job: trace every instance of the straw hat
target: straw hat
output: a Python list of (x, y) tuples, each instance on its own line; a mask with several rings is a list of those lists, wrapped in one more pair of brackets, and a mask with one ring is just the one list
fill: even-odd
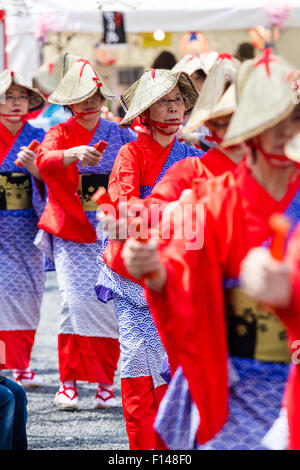
[(289, 159), (294, 161), (298, 163), (300, 163), (300, 133), (298, 133), (294, 138), (289, 141), (285, 147), (285, 154)]
[(299, 77), (299, 72), (295, 71), (292, 66), (279, 56), (275, 56), (270, 49), (266, 49), (262, 55), (250, 60), (243, 62), (239, 70), (237, 80), (237, 108), (232, 118), (224, 139), (222, 145), (226, 146), (237, 144), (253, 137), (274, 126), (288, 116), (295, 106), (295, 101), (293, 98), (295, 80)]
[(100, 76), (96, 72), (90, 62), (77, 56), (74, 56), (66, 53), (63, 59), (63, 68), (62, 79), (58, 86), (48, 99), (50, 103), (65, 105), (70, 105), (82, 102), (90, 97), (100, 90), (102, 96), (106, 99), (112, 100), (116, 98), (104, 83)]
[(62, 78), (63, 64), (63, 56), (58, 54), (52, 62), (42, 64), (33, 77), (39, 87), (45, 94), (49, 95), (54, 92), (54, 91), (58, 85)]
[(30, 92), (29, 105), (28, 111), (31, 112), (39, 109), (43, 107), (45, 103), (45, 100), (43, 96), (38, 90), (27, 85), (26, 81), (21, 75), (11, 70), (6, 69), (0, 73), (0, 95), (4, 95), (11, 85), (14, 84), (21, 86), (25, 88)]
[(170, 70), (160, 69), (151, 69), (153, 70), (146, 71), (139, 80), (138, 80), (121, 95), (120, 98), (121, 103), (126, 113), (123, 119), (119, 124), (124, 127), (130, 126), (131, 122), (148, 108), (171, 91), (178, 85), (183, 95), (186, 111), (187, 113), (194, 105), (198, 96), (198, 93), (191, 77), (186, 72), (177, 72), (175, 73)]
[(232, 114), (235, 110), (236, 106), (235, 89), (234, 82), (235, 84), (238, 69), (240, 65), (239, 61), (233, 58), (218, 58), (215, 62), (208, 76), (205, 81), (201, 92), (186, 125), (186, 130), (191, 132), (200, 127), (205, 122), (211, 119)]
[(207, 75), (217, 59), (219, 54), (214, 51), (204, 53), (200, 54), (189, 54), (184, 56), (172, 69), (173, 72), (177, 72), (182, 71), (187, 73), (191, 75), (198, 70), (202, 70)]

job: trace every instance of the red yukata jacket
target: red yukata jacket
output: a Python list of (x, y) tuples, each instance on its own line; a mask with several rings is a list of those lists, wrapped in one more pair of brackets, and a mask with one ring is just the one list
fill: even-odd
[(23, 125), (16, 135), (11, 134), (9, 130), (0, 122), (0, 166), (8, 153), (24, 127), (25, 123)]
[(86, 215), (77, 192), (79, 181), (79, 173), (77, 167), (77, 160), (64, 168), (63, 161), (64, 150), (81, 145), (88, 145), (98, 124), (95, 127), (91, 132), (79, 125), (72, 116), (67, 122), (55, 126), (48, 131), (37, 153), (37, 165), (41, 175), (47, 186), (49, 191), (48, 195), (49, 199), (41, 218), (38, 223), (38, 227), (52, 234), (65, 239), (83, 243), (96, 243), (96, 233)]
[(167, 281), (163, 293), (156, 293), (145, 287), (145, 293), (148, 304), (168, 355), (172, 372), (180, 365), (188, 382), (191, 395), (198, 408), (201, 418), (197, 439), (202, 444), (214, 437), (227, 421), (228, 405), (227, 358), (228, 354), (223, 278), (238, 278), (241, 262), (251, 247), (259, 246), (272, 235), (268, 223), (270, 215), (276, 212), (283, 212), (293, 198), (300, 185), (300, 175), (290, 187), (282, 201), (277, 202), (255, 181), (246, 165), (243, 161), (238, 167), (234, 176), (229, 173), (207, 181), (205, 195), (200, 201), (204, 202), (205, 216), (203, 226), (204, 245), (200, 250), (186, 250), (186, 240), (162, 241), (160, 257), (167, 272)]

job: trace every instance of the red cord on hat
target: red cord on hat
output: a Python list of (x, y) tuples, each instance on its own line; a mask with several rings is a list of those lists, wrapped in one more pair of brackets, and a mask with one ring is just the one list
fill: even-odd
[(218, 59), (221, 59), (222, 61), (226, 59), (233, 61), (233, 58), (231, 54), (227, 53), (222, 53), (218, 55)]
[(52, 75), (54, 66), (54, 63), (49, 63), (48, 66), (48, 74), (51, 75)]
[(190, 56), (187, 60), (187, 62), (188, 62), (194, 59), (195, 58), (199, 58), (201, 61), (200, 55), (198, 54), (190, 54)]
[(150, 113), (148, 108), (144, 113), (143, 120), (145, 124), (156, 129), (157, 131), (163, 135), (167, 136), (175, 134), (174, 133), (174, 132), (170, 133), (165, 132), (161, 129), (167, 128), (173, 126), (178, 126), (177, 130), (175, 132), (176, 133), (179, 128), (183, 123), (184, 122), (168, 123), (162, 122), (150, 119)]
[[(145, 119), (144, 122), (154, 128), (160, 133), (163, 135), (167, 136), (175, 134), (179, 128), (183, 123), (183, 120), (182, 122), (168, 123), (158, 121), (149, 119)], [(169, 127), (175, 127), (173, 126), (178, 126), (176, 131), (175, 132), (171, 132), (169, 133), (162, 130)]]
[[(26, 122), (30, 113), (20, 114), (7, 114), (1, 113), (0, 116), (5, 118), (14, 117), (21, 117), (20, 121), (22, 122)], [(10, 122), (14, 122), (9, 119), (5, 119)]]
[(269, 78), (271, 74), (270, 69), (270, 64), (271, 62), (275, 62), (278, 60), (274, 57), (272, 57), (272, 48), (266, 48), (262, 57), (258, 59), (258, 61), (254, 64), (254, 68), (255, 68), (260, 65), (263, 64), (265, 65), (267, 75)]
[(96, 83), (96, 86), (99, 88), (103, 86), (102, 82), (100, 80), (98, 77), (93, 77), (93, 81), (97, 82)]
[(247, 144), (250, 148), (259, 150), (260, 152), (269, 164), (269, 165), (274, 166), (279, 169), (279, 165), (274, 165), (271, 160), (275, 160), (279, 162), (285, 163), (291, 160), (284, 154), (279, 155), (265, 152), (261, 145), (260, 136), (258, 136), (257, 139), (257, 143), (254, 144), (252, 140), (247, 141)]
[(95, 111), (89, 112), (76, 112), (74, 109), (72, 110), (75, 116), (74, 117), (75, 120), (77, 120), (86, 115), (93, 114), (94, 114), (98, 113), (100, 116), (100, 109)]
[[(79, 59), (75, 61), (78, 62), (83, 62), (83, 64), (80, 71), (80, 78), (81, 78), (83, 71), (86, 65), (89, 65), (92, 69), (95, 74), (95, 77), (92, 79), (95, 81), (97, 81), (97, 85), (98, 87), (102, 86), (102, 84), (95, 70), (91, 64), (88, 60), (80, 59)], [(98, 83), (99, 81), (99, 85)]]
[(205, 140), (209, 141), (210, 142), (214, 142), (218, 144), (221, 144), (223, 141), (224, 140), (220, 138), (217, 134), (215, 130), (211, 130), (210, 133), (211, 131), (211, 136), (205, 136)]

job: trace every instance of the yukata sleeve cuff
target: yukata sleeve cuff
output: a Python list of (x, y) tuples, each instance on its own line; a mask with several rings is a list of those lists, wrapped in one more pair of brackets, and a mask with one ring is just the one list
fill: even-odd
[(104, 286), (100, 285), (96, 285), (95, 288), (95, 290), (98, 300), (102, 302), (102, 303), (106, 303), (114, 298), (113, 291), (110, 289)]
[(42, 177), (48, 185), (49, 178), (57, 182), (60, 181), (63, 183), (67, 180), (74, 178), (74, 171), (76, 174), (77, 171), (75, 167), (77, 166), (77, 161), (74, 162), (64, 167), (63, 164), (64, 150), (55, 150), (46, 152), (45, 154), (40, 153), (38, 157), (37, 164), (39, 170)]
[(64, 150), (52, 150), (54, 151), (49, 151), (45, 152), (41, 151), (39, 154), (37, 161), (37, 165), (40, 172), (49, 171), (53, 172), (57, 171), (61, 171), (65, 169), (63, 165)]

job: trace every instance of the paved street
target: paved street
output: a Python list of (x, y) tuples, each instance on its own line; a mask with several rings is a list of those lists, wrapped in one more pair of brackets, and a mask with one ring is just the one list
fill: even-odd
[(43, 379), (45, 384), (42, 388), (29, 389), (27, 393), (28, 399), (28, 409), (29, 415), (27, 428), (29, 449), (74, 449), (93, 450), (128, 449), (128, 443), (121, 404), (119, 375), (116, 377), (115, 386), (116, 397), (121, 405), (117, 408), (105, 410), (93, 410), (96, 385), (79, 382), (78, 386), (80, 410), (76, 411), (62, 411), (54, 405), (53, 400), (59, 384), (57, 345), (57, 332), (60, 310), (60, 296), (58, 291), (55, 272), (50, 272), (48, 276), (43, 302), (41, 320), (38, 330), (32, 357), (31, 366)]

